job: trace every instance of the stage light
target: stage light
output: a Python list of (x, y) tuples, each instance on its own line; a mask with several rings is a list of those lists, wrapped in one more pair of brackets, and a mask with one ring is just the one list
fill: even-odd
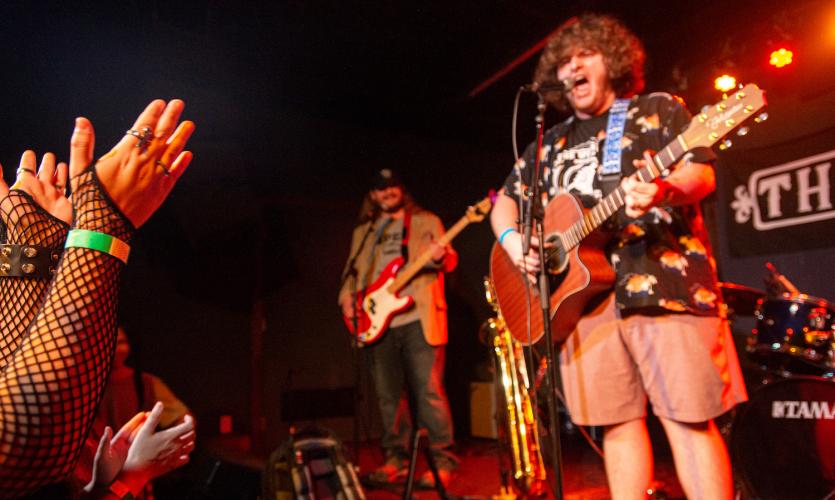
[(736, 78), (729, 75), (725, 74), (715, 79), (714, 84), (715, 84), (715, 88), (723, 92), (726, 92), (736, 87)]
[(772, 52), (770, 56), (769, 64), (777, 68), (781, 68), (788, 65), (792, 63), (793, 57), (793, 52), (789, 50), (784, 48), (780, 48), (780, 49)]

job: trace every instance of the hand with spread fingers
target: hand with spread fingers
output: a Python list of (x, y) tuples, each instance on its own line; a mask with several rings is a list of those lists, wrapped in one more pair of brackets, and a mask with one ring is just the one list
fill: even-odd
[[(191, 121), (178, 122), (184, 108), (184, 102), (176, 99), (167, 103), (161, 100), (152, 101), (139, 116), (133, 126), (115, 146), (95, 163), (95, 174), (110, 198), (129, 221), (137, 228), (144, 224), (162, 203), (192, 160), (192, 153), (183, 150), (195, 127)], [(75, 193), (78, 176), (92, 163), (95, 136), (92, 125), (86, 118), (78, 118), (72, 138), (69, 169)]]
[(152, 410), (147, 413), (147, 418), (138, 431), (130, 446), (124, 465), (118, 478), (130, 487), (132, 491), (139, 491), (149, 481), (182, 466), (188, 462), (190, 453), (194, 450), (195, 442), (194, 419), (188, 414), (182, 423), (161, 431), (155, 431), (164, 410), (162, 402), (157, 402)]
[(148, 412), (139, 412), (121, 428), (117, 434), (113, 437), (113, 430), (107, 425), (102, 435), (94, 459), (92, 470), (92, 478), (84, 488), (85, 491), (90, 492), (97, 486), (108, 485), (114, 481), (123, 467), (127, 458), (130, 447), (148, 416)]
[(36, 155), (34, 151), (26, 150), (22, 155), (18, 169), (16, 180), (10, 189), (25, 192), (42, 208), (51, 215), (67, 224), (71, 223), (72, 215), (72, 207), (66, 195), (66, 185), (68, 173), (67, 163), (61, 162), (56, 164), (56, 158), (53, 153), (47, 152), (42, 157), (40, 167), (36, 167)]

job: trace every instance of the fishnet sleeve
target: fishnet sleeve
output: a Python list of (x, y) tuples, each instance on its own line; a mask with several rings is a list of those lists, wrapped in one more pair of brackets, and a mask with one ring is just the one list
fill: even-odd
[[(0, 237), (2, 243), (25, 245), (36, 245), (60, 252), (69, 228), (67, 224), (46, 212), (24, 191), (12, 190), (0, 203)], [(37, 313), (51, 280), (33, 277), (0, 277), (0, 356), (0, 372), (5, 368)]]
[[(115, 345), (118, 282), (124, 263), (109, 255), (85, 248), (69, 248), (63, 254), (54, 280), (47, 293), (46, 299), (31, 328), (0, 377), (0, 497), (17, 497), (33, 493), (39, 488), (62, 481), (71, 474), (92, 424), (111, 364)], [(77, 177), (78, 184), (73, 195), (74, 227), (106, 233), (129, 243), (135, 231), (130, 222), (119, 212), (98, 181), (93, 167)]]

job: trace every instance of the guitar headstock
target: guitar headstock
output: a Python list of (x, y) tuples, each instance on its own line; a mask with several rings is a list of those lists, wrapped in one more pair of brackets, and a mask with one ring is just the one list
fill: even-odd
[(725, 96), (723, 100), (707, 108), (693, 118), (689, 126), (681, 135), (687, 145), (687, 149), (692, 149), (699, 146), (711, 147), (747, 120), (755, 115), (766, 105), (765, 92), (753, 84), (748, 84), (743, 88)]
[(491, 196), (488, 196), (472, 206), (468, 207), (465, 216), (471, 223), (476, 222), (482, 222), (492, 207), (493, 202)]

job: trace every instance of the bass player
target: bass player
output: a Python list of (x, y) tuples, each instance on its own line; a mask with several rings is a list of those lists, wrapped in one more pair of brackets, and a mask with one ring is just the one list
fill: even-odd
[[(605, 250), (616, 276), (615, 288), (591, 303), (573, 333), (559, 347), (560, 368), (569, 415), (577, 425), (604, 426), (605, 469), (613, 499), (644, 499), (652, 483), (653, 456), (645, 419), (648, 398), (670, 441), (678, 476), (688, 499), (731, 499), (733, 490), (730, 463), (724, 443), (712, 419), (747, 399), (737, 358), (726, 322), (721, 318), (715, 266), (701, 218), (699, 201), (715, 188), (712, 151), (702, 147), (689, 152), (670, 174), (647, 184), (631, 175), (651, 160), (647, 150), (660, 150), (687, 126), (690, 117), (684, 107), (668, 94), (636, 95), (643, 89), (643, 44), (619, 21), (607, 15), (588, 14), (567, 21), (548, 41), (533, 78), (543, 88), (561, 86), (566, 90), (545, 92), (547, 103), (572, 115), (546, 132), (540, 153), (542, 194), (549, 200), (562, 193), (576, 194), (588, 208), (619, 185), (625, 193), (625, 209), (616, 214), (608, 229), (614, 234)], [(522, 255), (522, 236), (518, 230), (519, 206), (534, 169), (536, 144), (531, 144), (511, 171), (491, 213), (491, 224), (499, 243), (517, 266), (535, 280), (540, 268), (535, 236), (530, 254)]]
[[(452, 271), (457, 265), (459, 255), (450, 245), (442, 246), (435, 242), (444, 235), (443, 225), (436, 215), (415, 205), (397, 174), (390, 169), (383, 169), (375, 174), (366, 202), (368, 210), (360, 211), (366, 220), (356, 227), (353, 233), (349, 262), (346, 266), (346, 280), (339, 293), (339, 304), (345, 317), (352, 318), (355, 314), (356, 292), (375, 282), (390, 262), (397, 257), (414, 258), (429, 249), (432, 253), (432, 260), (399, 294), (413, 296), (414, 306), (396, 314), (381, 339), (364, 348), (374, 383), (383, 425), (382, 445), (385, 455), (385, 463), (370, 475), (377, 482), (392, 482), (403, 479), (407, 473), (411, 417), (406, 410), (409, 399), (414, 403), (419, 427), (427, 429), (431, 448), (440, 479), (446, 485), (459, 461), (452, 451), (453, 429), (449, 405), (443, 382), (447, 336), (447, 320), (444, 290), (444, 273)], [(418, 479), (418, 487), (435, 487), (433, 475), (428, 471)], [(353, 260), (354, 270), (347, 269)]]

